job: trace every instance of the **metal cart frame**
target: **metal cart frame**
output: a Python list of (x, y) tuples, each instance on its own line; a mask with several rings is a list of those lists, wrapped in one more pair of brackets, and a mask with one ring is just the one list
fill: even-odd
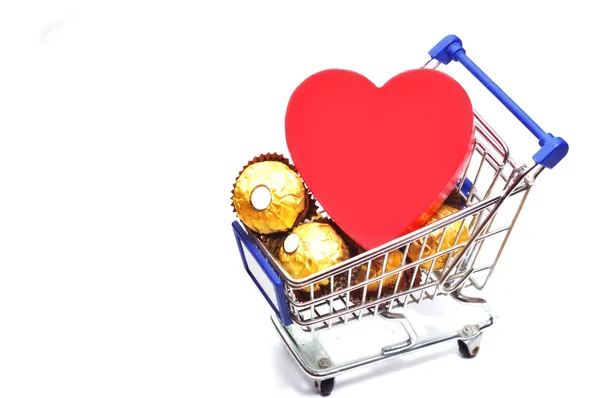
[[(468, 294), (470, 290), (481, 291), (486, 285), (495, 268), (526, 199), (536, 179), (544, 169), (556, 166), (568, 153), (568, 145), (562, 138), (546, 133), (493, 82), (466, 54), (458, 36), (448, 35), (429, 51), (430, 59), (422, 68), (436, 68), (456, 60), (485, 86), (538, 140), (540, 148), (534, 155), (532, 165), (517, 164), (512, 158), (507, 145), (475, 110), (474, 115), (476, 145), (456, 190), (465, 202), (460, 211), (374, 249), (362, 253), (329, 269), (299, 280), (291, 278), (259, 237), (236, 219), (232, 225), (245, 269), (273, 310), (271, 319), (283, 342), (301, 369), (315, 381), (315, 386), (322, 395), (330, 395), (336, 376), (361, 366), (452, 340), (458, 341), (459, 351), (466, 357), (475, 357), (479, 350), (483, 330), (493, 325), (493, 316), (484, 310), (476, 320), (464, 323), (461, 327), (429, 337), (419, 334), (404, 312), (410, 305), (447, 296), (462, 304), (486, 305), (486, 300)], [(391, 322), (403, 332), (405, 337), (390, 344), (382, 344), (376, 352), (341, 361), (333, 360), (318, 335), (324, 331), (370, 318), (375, 322)], [(425, 253), (427, 239), (434, 233), (440, 233), (442, 242), (449, 227), (457, 224), (470, 231), (468, 241), (458, 243), (458, 236), (448, 248), (438, 244), (433, 252)], [(360, 269), (368, 276), (374, 262), (382, 259), (383, 269), (375, 277), (356, 282), (356, 274)], [(403, 252), (401, 267), (391, 270), (385, 270), (389, 253), (395, 250)], [(417, 257), (407, 259), (412, 244), (421, 248)], [(394, 291), (383, 288), (384, 281), (395, 277)], [(444, 265), (436, 270), (436, 262)]]

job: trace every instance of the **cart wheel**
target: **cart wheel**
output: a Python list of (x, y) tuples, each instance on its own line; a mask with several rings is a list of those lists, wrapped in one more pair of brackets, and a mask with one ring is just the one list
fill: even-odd
[(460, 354), (464, 357), (467, 358), (473, 358), (478, 354), (479, 350), (479, 345), (475, 345), (469, 344), (461, 340), (458, 340), (458, 345)]
[(334, 378), (330, 378), (328, 379), (320, 380), (316, 380), (315, 383), (315, 387), (318, 389), (321, 396), (329, 396), (331, 393), (334, 387), (335, 383), (335, 379)]

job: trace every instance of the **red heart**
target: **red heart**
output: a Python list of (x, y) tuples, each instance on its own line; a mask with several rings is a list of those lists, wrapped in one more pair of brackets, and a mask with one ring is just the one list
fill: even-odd
[(473, 112), (469, 96), (456, 81), (444, 73), (429, 69), (410, 70), (396, 75), (381, 87), (375, 85), (365, 77), (352, 71), (333, 69), (319, 72), (309, 77), (298, 86), (289, 100), (285, 120), (286, 141), (294, 164), (316, 199), (340, 228), (365, 249), (371, 249), (420, 227), (447, 197), (458, 181), (474, 145), (474, 129)]

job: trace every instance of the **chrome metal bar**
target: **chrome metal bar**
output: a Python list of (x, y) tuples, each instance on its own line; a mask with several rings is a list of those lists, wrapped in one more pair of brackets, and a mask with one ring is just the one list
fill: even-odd
[[(367, 268), (365, 276), (365, 281), (366, 283), (363, 288), (362, 304), (361, 305), (362, 308), (365, 303), (368, 286), (368, 285), (370, 270), (372, 263), (373, 259), (372, 259), (368, 261), (368, 263)], [(362, 317), (363, 312), (361, 307), (359, 315), (359, 321)]]
[(524, 172), (516, 176), (513, 181), (500, 197), (498, 201), (494, 205), (493, 209), (487, 216), (484, 222), (478, 226), (473, 235), (469, 240), (465, 248), (454, 258), (452, 263), (445, 272), (444, 272), (440, 281), (440, 290), (446, 293), (450, 293), (459, 288), (459, 287), (468, 277), (473, 270), (472, 266), (457, 283), (449, 286), (446, 284), (449, 276), (452, 271), (460, 261), (468, 249), (481, 233), (488, 222), (496, 213), (502, 204), (517, 188), (521, 182), (535, 167), (534, 165)]
[[(427, 262), (461, 248), (466, 246), (467, 242), (464, 242), (448, 249), (441, 250), (437, 253), (422, 258), (414, 261), (401, 268), (391, 271), (387, 274), (378, 276), (369, 280), (363, 281), (347, 287), (336, 292), (335, 295), (340, 296), (353, 290), (358, 290), (369, 284), (377, 282), (381, 279), (386, 278), (394, 274), (405, 271), (408, 269), (413, 268), (417, 271), (421, 264)], [(320, 298), (304, 302), (291, 304), (297, 306), (299, 310), (308, 309), (312, 306), (316, 306), (322, 304), (328, 300), (330, 296), (324, 296)], [(483, 241), (488, 238), (503, 232), (507, 230), (509, 226), (505, 227), (499, 228), (484, 235), (479, 236), (476, 240), (476, 242)], [(414, 281), (416, 278), (416, 273), (413, 273), (413, 281), (411, 285), (414, 285)], [(400, 292), (400, 294), (407, 293), (405, 292)], [(386, 297), (393, 297), (392, 295)]]
[[(413, 273), (415, 274), (420, 271), (420, 263), (417, 262), (421, 260), (422, 260), (424, 251), (427, 245), (427, 238), (426, 236), (425, 240), (421, 246), (421, 248), (419, 252), (418, 258), (415, 262), (417, 263), (417, 265), (414, 269)], [(418, 301), (416, 302), (420, 302), (421, 298), (422, 298), (422, 294), (421, 294)], [(425, 284), (427, 284), (427, 280), (426, 279)]]
[(504, 141), (492, 128), (482, 117), (475, 109), (474, 111), (474, 115), (477, 122), (483, 126), (482, 132), (486, 137), (488, 141), (500, 154), (504, 155), (504, 159), (503, 163), (511, 162), (509, 149)]
[[(330, 294), (329, 305), (330, 313), (333, 313), (334, 311), (333, 305), (334, 285), (334, 275), (332, 275), (330, 281)], [(332, 321), (331, 319), (328, 324), (328, 327), (331, 327)]]
[[(387, 262), (389, 258), (389, 252), (386, 252), (384, 256), (384, 257), (381, 274), (385, 276), (386, 265), (387, 267)], [(380, 299), (382, 290), (383, 284), (384, 279), (380, 279), (379, 282), (378, 290), (377, 299)], [(375, 314), (378, 310), (378, 306), (377, 304), (374, 308), (374, 309)], [(401, 274), (399, 272), (396, 278), (399, 279), (401, 278)]]
[[(522, 165), (518, 167), (514, 167), (510, 174), (509, 179), (506, 181), (504, 189), (508, 189), (509, 185), (509, 181), (513, 180), (518, 174), (526, 170), (526, 165)], [(471, 263), (474, 264), (481, 251), (483, 247), (489, 241), (485, 240), (476, 244), (474, 250), (476, 250), (475, 255)], [(496, 219), (498, 212), (491, 215), (484, 230), (484, 233), (487, 233), (492, 227)], [(473, 281), (473, 285), (480, 290), (484, 287), (481, 285), (474, 280)], [(505, 228), (508, 230), (508, 227)]]
[[(503, 167), (505, 164), (500, 161), (494, 156), (491, 153), (489, 164), (490, 162), (490, 166), (496, 169)], [(475, 150), (478, 154), (483, 155), (483, 153), (486, 149), (485, 145), (484, 145), (478, 140), (476, 145)]]
[[(348, 271), (347, 281), (345, 305), (346, 305), (346, 312), (349, 309), (350, 297), (351, 275), (352, 271), (350, 268)], [(344, 317), (344, 323), (347, 323), (348, 319), (348, 312)]]
[[(488, 153), (485, 149), (483, 152), (481, 161), (477, 170), (472, 189), (470, 191), (466, 201), (467, 206), (471, 205), (473, 195), (478, 184), (477, 183), (481, 174), (483, 167), (486, 163), (488, 157)], [(456, 246), (458, 241), (463, 231), (466, 219), (466, 216), (461, 222), (460, 228), (458, 233), (457, 233), (452, 246)], [(477, 223), (480, 219), (482, 212), (477, 212), (472, 218), (470, 225), (472, 228), (472, 225)], [(456, 252), (454, 250), (450, 255), (444, 267), (445, 270), (450, 262), (450, 264)], [(468, 246), (462, 250), (469, 250)], [(456, 273), (458, 272), (458, 268), (456, 268)], [(437, 287), (436, 292), (437, 294)]]
[[(431, 260), (431, 264), (429, 267), (425, 281), (425, 283), (428, 283), (431, 278), (431, 276), (432, 272), (435, 267), (435, 264), (439, 257), (439, 253), (443, 244), (444, 240), (445, 237), (449, 226), (445, 226), (443, 230), (438, 244), (435, 251), (433, 260)], [(422, 290), (419, 298), (418, 303), (421, 302), (423, 295), (425, 291), (423, 290)], [(423, 248), (427, 245), (423, 244)]]
[(416, 333), (408, 318), (404, 314), (389, 312), (390, 311), (381, 313), (381, 316), (386, 319), (400, 321), (401, 324), (408, 336), (408, 338), (406, 341), (384, 347), (382, 349), (382, 355), (388, 355), (398, 353), (407, 349), (411, 346), (416, 344), (418, 340), (417, 334)]
[[(339, 365), (334, 363), (330, 366), (326, 368), (322, 368), (315, 364), (314, 357), (326, 354), (320, 350), (320, 344), (312, 344), (305, 340), (315, 338), (312, 336), (305, 337), (297, 332), (295, 326), (288, 327), (284, 327), (275, 317), (271, 317), (272, 322), (279, 334), (285, 346), (303, 372), (309, 377), (316, 379), (322, 379), (336, 377), (344, 373), (361, 367), (376, 362), (429, 347), (438, 344), (462, 338), (461, 330), (449, 333), (444, 333), (428, 339), (419, 339), (415, 332), (414, 334), (416, 342), (408, 346), (404, 349), (382, 352), (371, 356), (358, 358)], [(476, 327), (480, 332), (493, 325), (494, 320), (492, 316), (488, 314), (488, 318), (475, 324)]]
[[(410, 247), (411, 243), (409, 242), (405, 247), (402, 258), (400, 266), (401, 270), (406, 265), (406, 261)], [(393, 293), (391, 294), (395, 295), (397, 293), (399, 284), (401, 279), (402, 279), (404, 271), (399, 271), (403, 274), (399, 274), (396, 280)], [(388, 308), (390, 311), (393, 307), (393, 306), (394, 301), (393, 300), (389, 302)], [(413, 280), (416, 275), (413, 272)]]
[(436, 69), (441, 63), (435, 59), (433, 58), (429, 59), (421, 68), (425, 68)]
[[(311, 321), (315, 319), (315, 313), (316, 315), (315, 308), (315, 304), (311, 305), (311, 315), (310, 319)], [(310, 287), (310, 295), (311, 301), (314, 301), (314, 284), (311, 284)]]
[[(462, 173), (459, 185), (457, 188), (458, 192), (462, 192), (462, 188), (466, 179), (467, 174), (469, 170), (471, 162), (473, 158), (475, 151), (472, 151), (466, 164)], [(471, 187), (471, 191), (473, 188), (475, 187)]]
[[(357, 320), (362, 319), (359, 316), (361, 312), (367, 311), (371, 311), (376, 304), (381, 304), (386, 301), (395, 299), (401, 296), (410, 295), (414, 303), (418, 303), (418, 300), (412, 293), (420, 292), (421, 290), (425, 290), (435, 286), (440, 283), (436, 281), (437, 282), (431, 282), (427, 284), (419, 285), (409, 290), (401, 292), (394, 296), (391, 295), (380, 299), (367, 302), (358, 305), (350, 309), (349, 312), (354, 313), (359, 313), (359, 315), (355, 315)], [(303, 319), (294, 319), (295, 323), (302, 326), (307, 326), (313, 324), (321, 323), (329, 319), (344, 315), (346, 314), (344, 310), (332, 315), (324, 315), (311, 321), (307, 321)], [(452, 282), (460, 277), (460, 276), (452, 276), (448, 278), (448, 282)], [(446, 293), (440, 293), (441, 295)]]
[(519, 216), (521, 212), (525, 202), (530, 192), (531, 187), (527, 190), (526, 190), (522, 198), (515, 214), (512, 219), (511, 223), (504, 238), (492, 265), (489, 272), (486, 277), (485, 280), (479, 289), (483, 289), (487, 283), (493, 272), (499, 260), (507, 242), (510, 235)]
[[(387, 252), (400, 248), (408, 243), (430, 234), (437, 229), (455, 222), (464, 217), (467, 217), (485, 208), (497, 205), (501, 197), (497, 196), (477, 203), (454, 214), (432, 223), (429, 225), (391, 241), (377, 248), (367, 251), (352, 258), (339, 263), (338, 265), (311, 275), (301, 279), (293, 279), (286, 273), (282, 271), (282, 278), (293, 288), (301, 288), (305, 287), (309, 284), (323, 279), (340, 272), (345, 271), (368, 261), (376, 258)], [(522, 186), (518, 186), (509, 194), (512, 196), (524, 191), (528, 187)], [(256, 241), (260, 242), (256, 237)]]
[(471, 203), (472, 197), (476, 187), (478, 186), (477, 182), (479, 181), (479, 178), (484, 165), (486, 164), (486, 160), (488, 155), (488, 153), (485, 149), (482, 155), (482, 159), (477, 170), (474, 180), (472, 182), (472, 187), (467, 198), (467, 206)]
[[(420, 268), (419, 265), (421, 264), (418, 264), (414, 266), (410, 285), (408, 287), (407, 291), (410, 292), (412, 288), (413, 289), (414, 289), (414, 285), (416, 278), (418, 272), (420, 272)], [(406, 306), (409, 295), (410, 294), (406, 294), (405, 296), (404, 294), (404, 300), (400, 305), (400, 301), (399, 298), (396, 300), (401, 307), (405, 307), (405, 304)]]

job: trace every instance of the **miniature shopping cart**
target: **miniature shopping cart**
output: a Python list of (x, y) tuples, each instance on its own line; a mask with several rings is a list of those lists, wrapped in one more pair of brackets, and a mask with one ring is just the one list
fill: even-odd
[[(451, 35), (444, 38), (429, 51), (430, 59), (422, 68), (436, 68), (456, 60), (482, 83), (539, 141), (540, 149), (533, 155), (533, 164), (528, 166), (514, 161), (505, 142), (475, 110), (474, 115), (476, 144), (456, 190), (463, 200), (462, 210), (376, 248), (364, 252), (321, 272), (298, 280), (292, 278), (282, 269), (277, 260), (258, 236), (237, 220), (232, 223), (244, 267), (272, 309), (272, 322), (292, 356), (306, 375), (314, 380), (317, 390), (323, 395), (329, 395), (333, 389), (335, 378), (345, 372), (401, 354), (407, 354), (423, 348), (453, 340), (458, 342), (459, 352), (468, 358), (478, 354), (483, 330), (492, 325), (494, 319), (485, 308), (486, 301), (473, 294), (485, 287), (496, 266), (517, 218), (536, 179), (544, 169), (556, 166), (568, 153), (568, 145), (562, 138), (546, 133), (521, 109), (468, 57), (458, 37)], [(447, 330), (427, 336), (408, 315), (411, 308), (420, 309), (426, 304), (446, 300), (460, 307), (478, 308), (479, 314)], [(419, 241), (421, 249), (418, 258), (408, 259), (404, 255), (401, 267), (382, 272), (379, 276), (351, 284), (352, 277), (360, 267), (371, 267), (374, 261), (382, 258), (385, 267), (389, 253), (396, 249), (406, 253)], [(470, 231), (468, 240), (443, 248), (439, 246), (435, 252), (425, 254), (423, 240), (436, 232), (444, 235), (455, 222)], [(381, 289), (383, 279), (397, 276), (394, 289)], [(328, 287), (317, 292), (316, 283), (329, 278)], [(367, 337), (383, 330), (389, 332), (390, 338)], [(380, 284), (376, 294), (367, 294), (367, 285)], [(348, 342), (356, 339), (340, 350), (333, 345)], [(435, 263), (444, 260), (444, 267), (436, 270)], [(374, 346), (358, 353), (367, 342)]]

